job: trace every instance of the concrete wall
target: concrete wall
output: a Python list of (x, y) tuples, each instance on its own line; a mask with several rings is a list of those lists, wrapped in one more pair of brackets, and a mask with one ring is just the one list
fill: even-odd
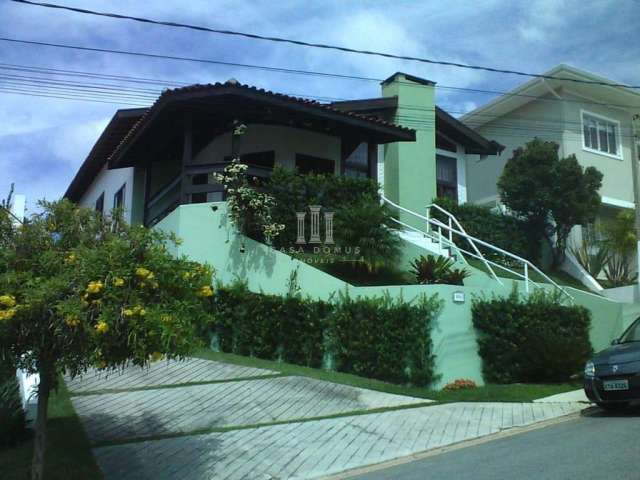
[[(436, 295), (444, 301), (444, 309), (434, 324), (432, 335), (436, 357), (436, 371), (442, 378), (433, 387), (439, 387), (458, 378), (468, 378), (482, 384), (481, 361), (477, 352), (476, 335), (471, 320), (471, 299), (476, 296), (508, 295), (514, 283), (519, 283), (520, 291), (524, 291), (523, 283), (505, 279), (503, 286), (498, 285), (485, 274), (476, 270), (465, 286), (433, 285), (386, 286), (378, 287), (354, 287), (313, 267), (236, 233), (228, 219), (224, 202), (215, 203), (182, 205), (159, 223), (156, 228), (176, 233), (184, 242), (174, 250), (174, 254), (184, 254), (196, 261), (210, 263), (216, 270), (217, 279), (225, 283), (240, 280), (246, 281), (251, 291), (282, 295), (287, 292), (292, 272), (296, 272), (298, 285), (305, 296), (329, 300), (338, 292), (348, 290), (352, 296), (378, 296), (386, 294), (412, 302), (422, 294)], [(586, 306), (592, 313), (591, 341), (597, 351), (604, 348), (633, 320), (636, 312), (608, 299), (574, 289), (568, 289), (578, 304)], [(420, 253), (413, 245), (404, 257), (403, 263)], [(464, 303), (453, 302), (453, 292), (463, 292)]]
[[(276, 162), (288, 168), (295, 168), (295, 154), (303, 154), (333, 160), (336, 168), (335, 174), (340, 172), (341, 138), (314, 132), (307, 130), (281, 126), (257, 124), (248, 124), (245, 134), (241, 136), (239, 144), (240, 154), (253, 153), (274, 150)], [(231, 155), (231, 133), (226, 133), (217, 137), (194, 158), (194, 163), (204, 164), (223, 161), (225, 157)]]
[(113, 209), (114, 195), (124, 184), (125, 186), (124, 215), (127, 222), (131, 222), (132, 218), (132, 212), (134, 185), (134, 168), (122, 168), (109, 170), (105, 165), (97, 175), (78, 202), (80, 206), (93, 209), (97, 200), (102, 193), (104, 193), (104, 212), (107, 213)]

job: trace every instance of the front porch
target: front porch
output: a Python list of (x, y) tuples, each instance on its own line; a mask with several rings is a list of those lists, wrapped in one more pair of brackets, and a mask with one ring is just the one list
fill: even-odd
[(224, 200), (223, 187), (215, 181), (214, 174), (222, 171), (235, 156), (249, 166), (248, 173), (251, 177), (268, 178), (276, 165), (306, 173), (344, 175), (377, 179), (378, 144), (415, 140), (415, 131), (372, 117), (344, 112), (327, 105), (259, 90), (230, 81), (223, 84), (191, 87), (166, 92), (133, 128), (110, 157), (109, 168), (135, 167), (139, 196), (134, 202), (144, 202), (143, 224), (154, 225), (179, 205)]

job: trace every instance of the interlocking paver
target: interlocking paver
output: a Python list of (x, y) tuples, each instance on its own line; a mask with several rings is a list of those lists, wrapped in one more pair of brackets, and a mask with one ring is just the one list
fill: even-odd
[(279, 377), (275, 378), (186, 386), (182, 387), (75, 396), (72, 400), (75, 410), (84, 423), (89, 439), (93, 442), (100, 442), (187, 432), (222, 427), (250, 425), (297, 419), (304, 419), (378, 408), (403, 406), (427, 402), (428, 400), (383, 393), (301, 377)]
[(180, 361), (168, 361), (156, 362), (145, 368), (132, 365), (128, 366), (121, 370), (108, 372), (92, 369), (84, 374), (73, 379), (65, 378), (66, 385), (72, 393), (79, 393), (104, 390), (126, 390), (138, 388), (157, 386), (166, 386), (190, 383), (222, 381), (243, 378), (258, 377), (277, 374), (278, 372), (269, 370), (228, 364), (215, 361), (191, 358)]
[[(495, 433), (505, 428), (529, 424), (537, 420), (548, 419), (578, 411), (584, 406), (577, 404), (533, 404), (478, 403), (474, 404), (448, 404), (347, 417), (288, 424), (102, 447), (94, 449), (98, 462), (108, 479), (154, 479), (187, 478), (191, 480), (256, 478), (305, 479), (339, 472), (348, 469), (389, 460), (445, 445), (454, 441), (466, 440), (479, 437), (479, 424), (491, 423), (482, 432)], [(495, 415), (510, 410), (510, 416)]]

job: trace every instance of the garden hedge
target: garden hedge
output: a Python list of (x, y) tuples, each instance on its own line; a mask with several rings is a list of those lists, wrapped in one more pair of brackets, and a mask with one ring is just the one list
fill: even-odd
[(339, 295), (332, 303), (302, 298), (298, 295), (279, 296), (251, 293), (242, 283), (226, 287), (219, 287), (213, 303), (213, 331), (221, 351), (320, 368), (326, 362), (336, 370), (395, 383), (430, 384), (434, 379), (434, 358), (431, 339), (431, 324), (440, 311), (441, 303), (435, 295), (431, 297), (423, 296), (411, 304), (399, 299), (395, 300), (387, 296), (375, 298), (352, 298), (347, 293)]
[(474, 299), (472, 306), (472, 316), (474, 325), (478, 332), (479, 353), (482, 359), (484, 377), (487, 382), (500, 383), (543, 382), (562, 382), (581, 372), (585, 363), (592, 354), (592, 349), (589, 338), (590, 312), (582, 306), (570, 306), (561, 304), (557, 296), (540, 292), (523, 297), (515, 289), (510, 296), (504, 298)]

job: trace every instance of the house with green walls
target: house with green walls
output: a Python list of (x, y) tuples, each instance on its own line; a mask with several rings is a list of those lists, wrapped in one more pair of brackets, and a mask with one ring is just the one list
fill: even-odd
[[(536, 266), (505, 251), (511, 262), (521, 262), (515, 277), (497, 275), (498, 264), (484, 257), (479, 248), (495, 248), (469, 236), (454, 216), (443, 211), (429, 206), (437, 195), (451, 197), (462, 204), (468, 200), (468, 161), (498, 155), (503, 147), (467, 127), (434, 104), (434, 82), (397, 72), (382, 83), (380, 97), (324, 104), (243, 85), (234, 80), (210, 85), (197, 85), (165, 91), (150, 108), (117, 111), (89, 153), (65, 193), (66, 198), (107, 215), (112, 208), (121, 208), (128, 222), (142, 224), (176, 234), (183, 242), (173, 247), (176, 253), (214, 266), (217, 280), (227, 284), (241, 279), (251, 291), (285, 295), (292, 277), (303, 295), (330, 301), (339, 291), (366, 297), (386, 295), (411, 303), (424, 294), (439, 296), (444, 306), (434, 326), (432, 336), (441, 385), (461, 377), (483, 382), (475, 332), (471, 319), (471, 299), (477, 296), (508, 295), (516, 284), (524, 293), (536, 288), (557, 290), (572, 302), (584, 304), (596, 314), (591, 339), (598, 348), (606, 345), (631, 318), (622, 305), (591, 294), (566, 288), (550, 280), (547, 284), (532, 276)], [(315, 173), (339, 176), (372, 178), (380, 183), (381, 200), (395, 210), (403, 268), (420, 255), (448, 256), (472, 273), (461, 285), (356, 285), (238, 232), (228, 215), (224, 189), (215, 178), (234, 158), (240, 158), (250, 177), (268, 178), (277, 164), (302, 174)], [(468, 263), (471, 257), (485, 267), (478, 269)]]
[(620, 210), (634, 210), (632, 162), (640, 160), (639, 140), (634, 135), (632, 117), (640, 112), (640, 91), (616, 85), (617, 82), (562, 63), (543, 74), (549, 78), (535, 78), (461, 116), (460, 120), (480, 134), (492, 138), (506, 147), (501, 156), (481, 158), (467, 163), (467, 198), (470, 202), (486, 205), (497, 205), (499, 201), (496, 183), (513, 151), (536, 137), (559, 144), (559, 157), (574, 155), (583, 167), (593, 166), (604, 174), (601, 190), (602, 207), (595, 224), (574, 227), (569, 243), (578, 246), (582, 243), (583, 236), (596, 236), (600, 223), (613, 218)]

